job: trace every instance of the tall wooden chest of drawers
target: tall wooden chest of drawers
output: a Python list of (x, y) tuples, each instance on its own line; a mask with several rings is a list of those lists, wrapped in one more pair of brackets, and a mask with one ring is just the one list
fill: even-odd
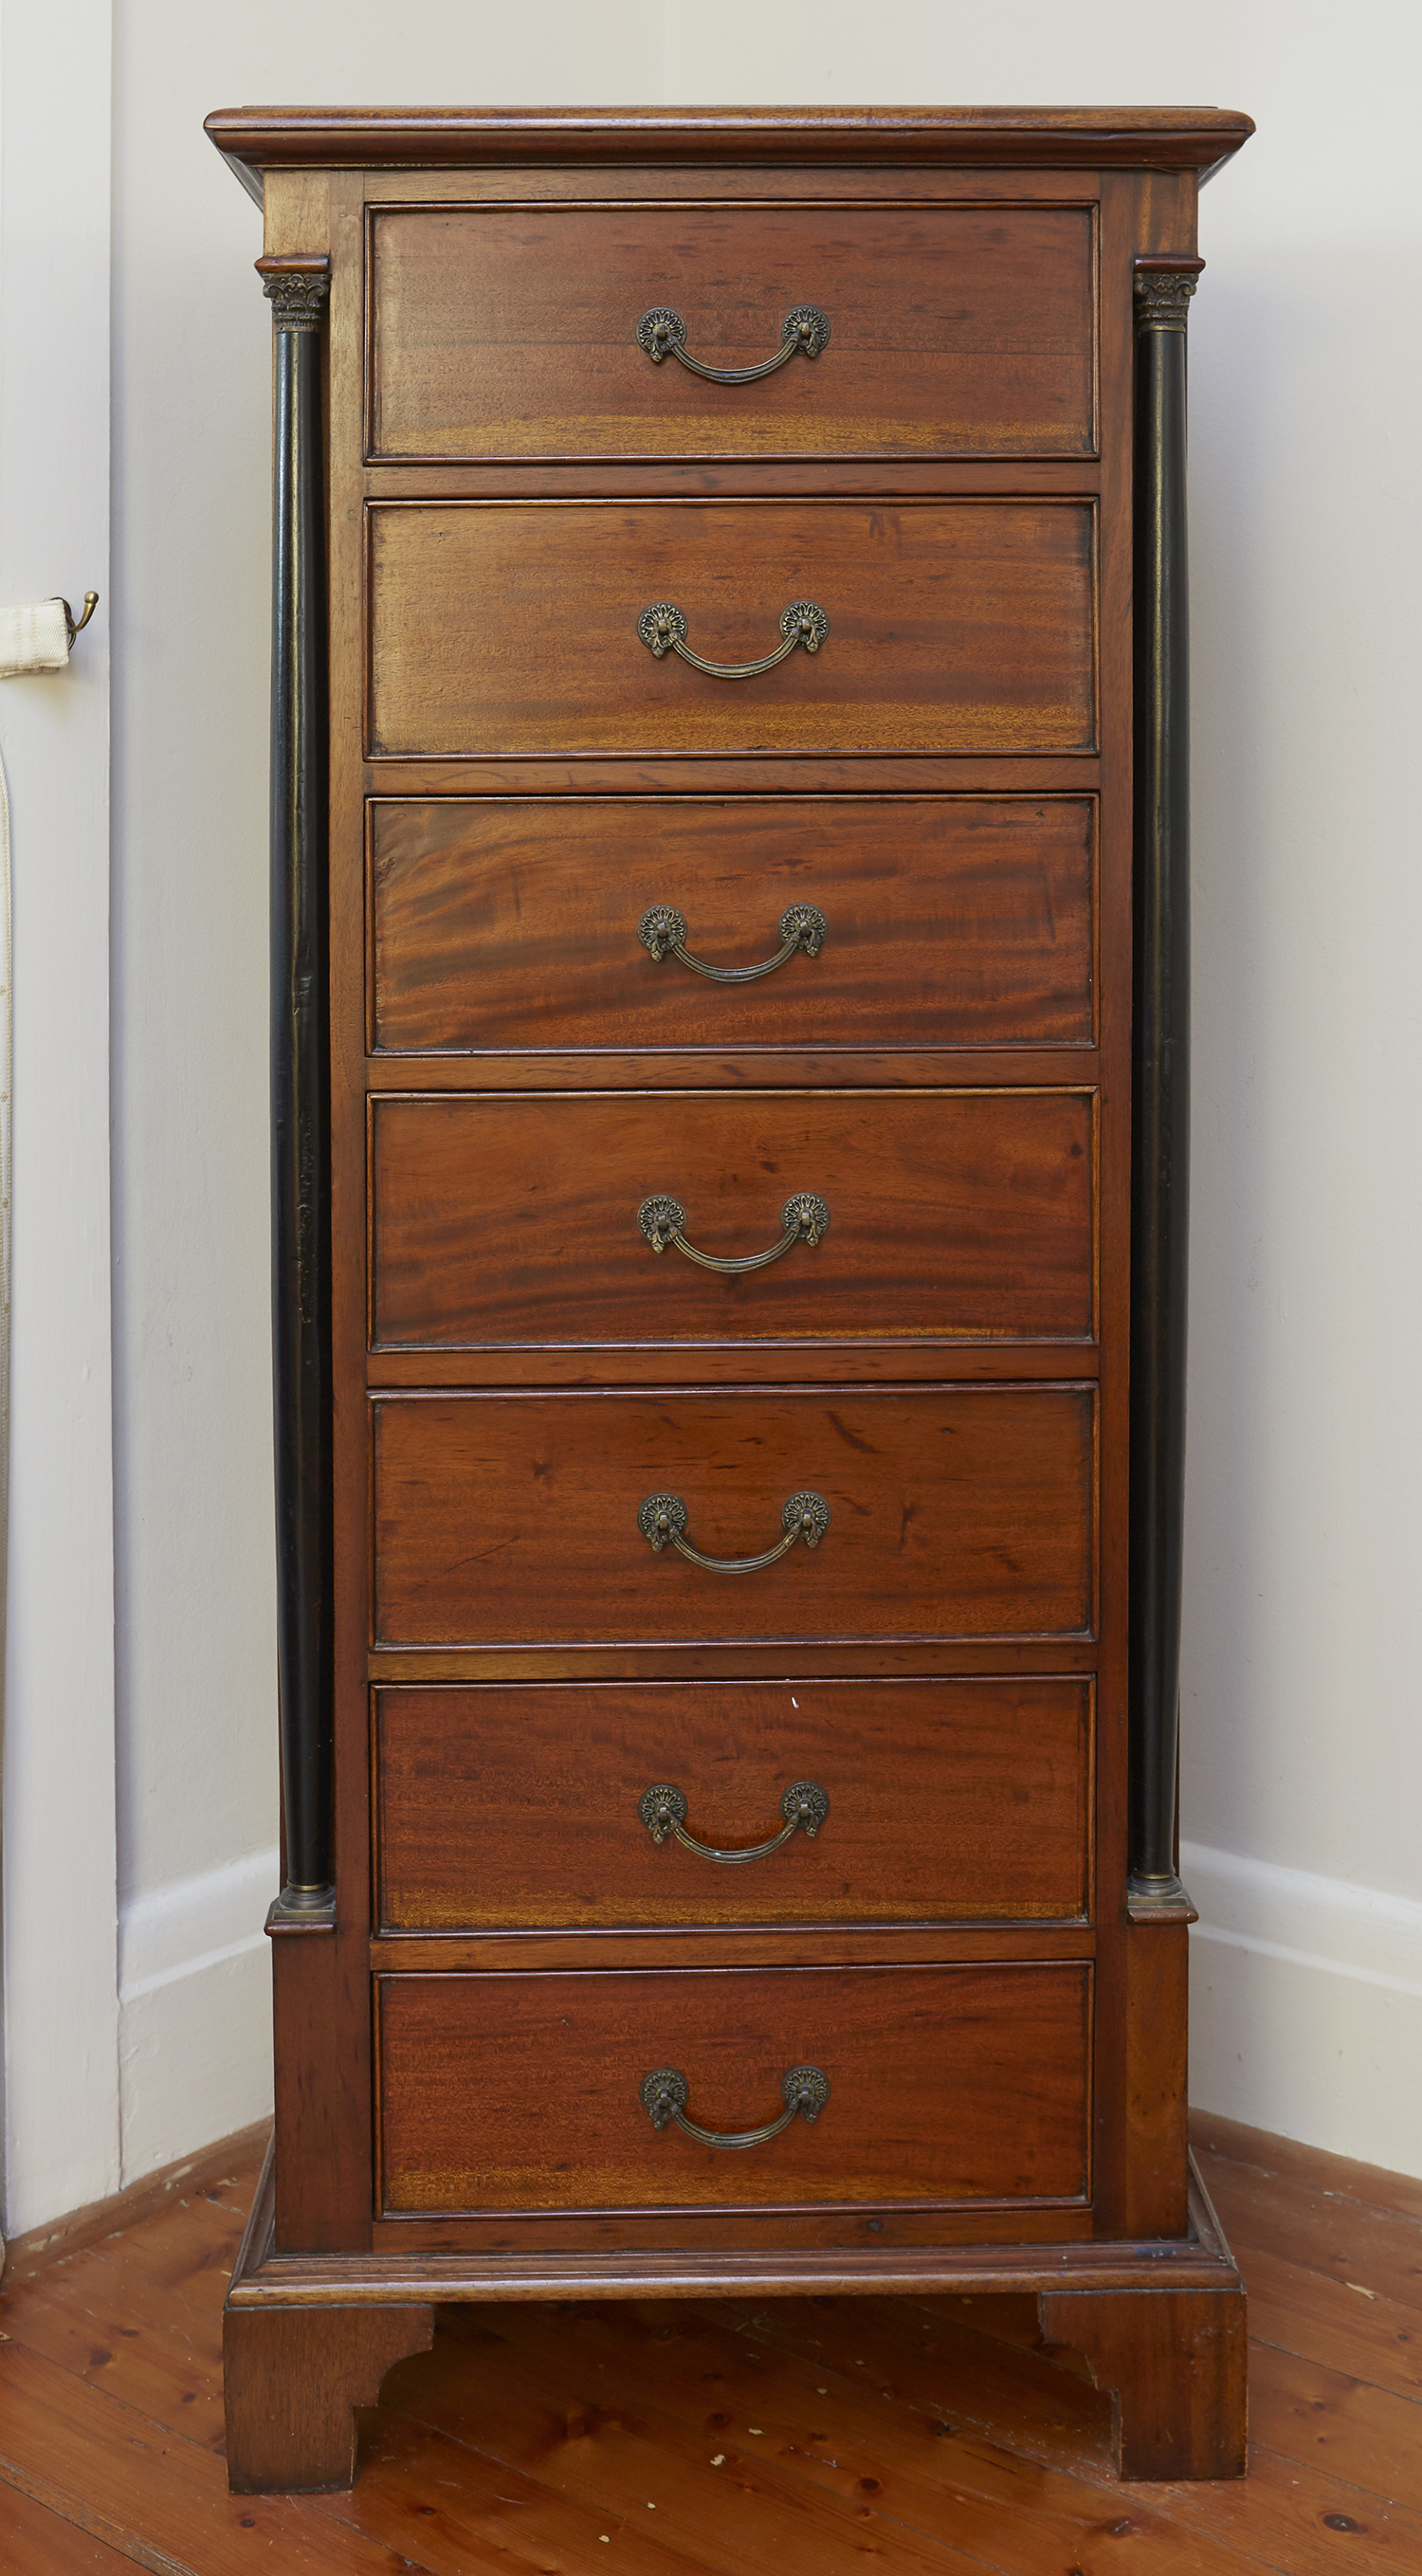
[(1184, 2121), (1187, 1897), (1174, 1871), (1186, 1123), (1184, 367), (1198, 184), (1251, 130), (1220, 110), (534, 112), (223, 111), (208, 129), (264, 207), (276, 354), (272, 871), (275, 1350), (285, 1888), (275, 1907), (276, 2147), (227, 2305), (229, 2460), (239, 2487), (329, 2485), (352, 2475), (353, 2413), (448, 2300), (726, 2290), (1023, 2289), (1118, 2399), (1124, 2475), (1226, 2475), (1242, 2463), (1242, 2307), (1237, 2274), (1187, 2166)]

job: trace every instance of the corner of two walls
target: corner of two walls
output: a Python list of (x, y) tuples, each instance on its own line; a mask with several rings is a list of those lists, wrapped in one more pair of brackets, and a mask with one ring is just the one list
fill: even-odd
[(1422, 2173), (1422, 1902), (1186, 1841), (1181, 1848), (1181, 1873), (1202, 1918), (1191, 1934), (1190, 2099), (1199, 2108), (1363, 2162), (1414, 2175)]
[(119, 2056), (122, 2177), (124, 2185), (269, 2115), (272, 2105), (270, 1944), (262, 1928), (267, 1906), (278, 1890), (278, 1852), (274, 1847), (132, 1898), (119, 1909)]

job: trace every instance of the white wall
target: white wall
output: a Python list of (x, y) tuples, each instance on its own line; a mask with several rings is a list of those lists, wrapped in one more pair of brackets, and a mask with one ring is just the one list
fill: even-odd
[(1381, 2162), (1422, 2170), (1422, 1737), (1414, 1570), (1422, 1550), (1416, 1150), (1422, 885), (1408, 754), (1418, 706), (1417, 340), (1401, 309), (1416, 262), (1415, 96), (1422, 37), (1409, 0), (1213, 0), (1152, 20), (1124, 0), (878, 0), (653, 0), (495, 8), (480, 0), (406, 0), (393, 43), (388, 0), (261, 0), (197, 11), (185, 0), (115, 0), (115, 1357), (120, 1881), (124, 1906), (125, 2171), (171, 2156), (264, 2107), (262, 1906), (274, 1874), (273, 1614), (265, 1241), (265, 784), (269, 317), (252, 273), (259, 218), (200, 134), (205, 110), (242, 101), (1201, 100), (1248, 109), (1261, 132), (1202, 200), (1205, 276), (1190, 323), (1196, 704), (1197, 1083), (1184, 1810), (1189, 1862), (1208, 1917), (1197, 1938), (1196, 2097), (1210, 2107)]
[(118, 2187), (120, 2166), (115, 1897), (115, 1750), (110, 1345), (108, 827), (109, 0), (71, 0), (63, 45), (43, 13), (8, 0), (0, 12), (0, 600), (9, 605), (99, 589), (102, 604), (66, 672), (0, 682), (0, 734), (12, 795), (15, 948), (12, 1425), (4, 1743), (3, 2014), (7, 2040), (4, 2127), (8, 2222), (13, 2229)]

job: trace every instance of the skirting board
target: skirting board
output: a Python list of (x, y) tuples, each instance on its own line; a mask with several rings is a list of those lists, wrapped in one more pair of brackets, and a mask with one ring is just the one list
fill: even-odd
[(1191, 2101), (1223, 2117), (1403, 2174), (1422, 2176), (1422, 1902), (1195, 1844), (1181, 1843), (1181, 1872), (1202, 1918), (1191, 1932)]
[(272, 2104), (270, 1945), (263, 1931), (265, 1911), (278, 1886), (278, 1856), (274, 1848), (245, 1856), (233, 1864), (164, 1886), (123, 1905), (120, 1918), (120, 2065), (123, 2181), (124, 2185), (270, 2115)]
[(165, 2167), (104, 2200), (81, 2207), (10, 2240), (4, 2258), (4, 2284), (8, 2291), (48, 2268), (189, 2201), (235, 2184), (241, 2172), (268, 2151), (271, 2124), (264, 2121)]

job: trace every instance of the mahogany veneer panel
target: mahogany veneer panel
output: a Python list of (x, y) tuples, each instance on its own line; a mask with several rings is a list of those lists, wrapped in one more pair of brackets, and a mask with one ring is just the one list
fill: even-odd
[[(372, 1038), (383, 1050), (896, 1047), (1089, 1044), (1093, 1034), (1094, 800), (1045, 797), (671, 797), (664, 800), (385, 799), (371, 801)], [(688, 921), (688, 950), (715, 965), (742, 967), (774, 954), (787, 905), (813, 901), (829, 925), (817, 958), (800, 954), (771, 976), (743, 986), (717, 986), (668, 959), (657, 965), (635, 936), (641, 913), (655, 902), (674, 905)]]
[[(1095, 748), (1094, 507), (1087, 501), (903, 501), (370, 504), (371, 749), (377, 756), (424, 756), (766, 751), (1082, 752)], [(687, 614), (691, 649), (719, 663), (752, 662), (778, 647), (781, 611), (807, 597), (826, 610), (831, 632), (814, 656), (800, 648), (759, 678), (734, 683), (696, 671), (670, 651), (658, 662), (637, 635), (637, 617), (652, 602), (672, 600)]]
[[(1090, 206), (553, 206), (376, 209), (371, 224), (371, 454), (380, 459), (1089, 454), (1093, 445), (1093, 217)], [(684, 315), (689, 350), (707, 364), (740, 369), (775, 354), (786, 313), (809, 302), (829, 313), (832, 338), (814, 362), (798, 357), (754, 386), (712, 386), (668, 358), (655, 365), (635, 340), (635, 323), (647, 307), (671, 306)]]
[[(1018, 1678), (996, 1681), (385, 1688), (374, 1693), (380, 1921), (387, 1930), (444, 1932), (507, 1925), (577, 1928), (1079, 1917), (1087, 1911), (1093, 1691), (1087, 1681)], [(636, 1812), (639, 1795), (656, 1782), (674, 1783), (688, 1798), (687, 1832), (721, 1849), (759, 1842), (782, 1830), (781, 1795), (796, 1779), (813, 1779), (829, 1796), (830, 1814), (812, 1841), (800, 1830), (778, 1852), (749, 1864), (713, 1864), (668, 1838), (659, 1849)]]
[[(1088, 1634), (1093, 1621), (1094, 1389), (1076, 1384), (702, 1393), (386, 1396), (374, 1399), (375, 1640), (384, 1645), (778, 1642)], [(641, 1501), (664, 1490), (686, 1499), (689, 1540), (712, 1556), (756, 1554), (781, 1537), (781, 1505), (800, 1488), (822, 1494), (834, 1517), (816, 1551), (798, 1543), (772, 1567), (733, 1579), (688, 1562), (669, 1547), (656, 1557), (636, 1524)]]
[[(1089, 1338), (1093, 1327), (1092, 1096), (1079, 1092), (940, 1092), (917, 1094), (384, 1095), (371, 1106), (372, 1342), (379, 1348), (441, 1348), (817, 1339)], [(646, 1196), (670, 1193), (686, 1209), (685, 1239), (720, 1258), (745, 1258), (777, 1242), (789, 1194), (811, 1190), (831, 1211), (828, 1229), (813, 1249), (802, 1239), (769, 1268), (737, 1277), (706, 1272), (672, 1247), (658, 1255), (635, 1220)]]
[[(1083, 1963), (896, 1969), (593, 1972), (564, 1976), (388, 1976), (377, 1979), (380, 2082), (380, 2202), (386, 2212), (720, 2208), (989, 2199), (1078, 2199), (1087, 2196), (1091, 1969)], [(728, 2156), (669, 2127), (657, 2133), (637, 2096), (642, 2077), (659, 2068), (680, 2068), (689, 2080), (688, 2116), (715, 2130), (743, 2130), (779, 2116), (781, 2075), (801, 2062), (821, 2068), (831, 2095), (813, 2126), (800, 2117), (767, 2146)]]

